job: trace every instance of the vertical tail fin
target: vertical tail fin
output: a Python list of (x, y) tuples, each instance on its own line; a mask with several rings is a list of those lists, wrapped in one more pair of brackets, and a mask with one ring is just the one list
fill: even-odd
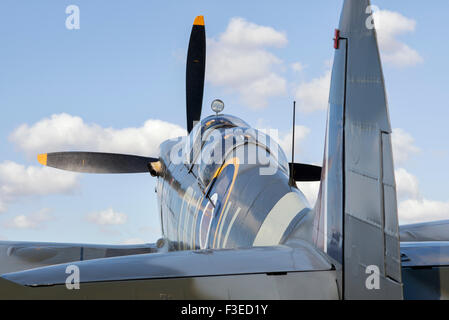
[[(369, 0), (345, 0), (341, 16), (339, 28), (336, 32), (334, 63), (332, 73), (325, 150), (319, 198), (316, 207), (314, 242), (335, 260), (341, 277), (340, 288), (345, 299), (402, 299), (402, 292), (396, 193), (391, 144), (391, 130), (383, 76), (376, 35), (372, 20)], [(374, 279), (374, 285), (367, 283), (377, 274), (371, 275), (373, 271), (379, 271), (378, 284)]]

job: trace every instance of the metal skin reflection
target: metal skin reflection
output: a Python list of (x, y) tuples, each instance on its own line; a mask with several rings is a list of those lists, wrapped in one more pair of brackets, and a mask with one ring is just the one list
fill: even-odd
[[(297, 215), (308, 205), (301, 191), (295, 186), (289, 185), (289, 172), (280, 165), (273, 174), (261, 175), (260, 168), (268, 166), (258, 163), (248, 163), (249, 154), (265, 153), (271, 165), (279, 163), (279, 158), (285, 159), (285, 154), (276, 154), (282, 151), (274, 141), (270, 140), (271, 149), (263, 141), (235, 143), (225, 147), (223, 163), (215, 164), (216, 169), (210, 178), (198, 177), (206, 171), (200, 162), (192, 164), (188, 162), (175, 163), (169, 158), (177, 144), (183, 143), (184, 152), (195, 158), (195, 151), (189, 153), (195, 142), (189, 145), (188, 141), (200, 139), (199, 153), (205, 149), (206, 140), (208, 135), (219, 133), (222, 139), (236, 141), (249, 126), (237, 117), (222, 115), (215, 115), (206, 118), (194, 128), (187, 139), (170, 140), (161, 145), (161, 161), (163, 170), (158, 178), (157, 191), (163, 236), (168, 242), (171, 250), (180, 250), (251, 247), (263, 222), (277, 202), (287, 194), (293, 192), (302, 204), (297, 209)], [(227, 130), (219, 131), (225, 126)], [(203, 180), (210, 181), (206, 185)]]
[[(205, 64), (205, 33), (203, 16), (195, 19), (187, 58), (186, 89), (187, 136), (161, 143), (159, 157), (87, 152), (59, 152), (40, 155), (37, 160), (44, 165), (71, 171), (91, 173), (149, 173), (158, 179), (156, 188), (163, 238), (155, 244), (126, 247), (90, 245), (18, 243), (0, 242), (0, 298), (73, 298), (211, 299), (449, 299), (449, 256), (448, 221), (399, 227), (390, 122), (382, 69), (375, 30), (365, 27), (371, 16), (370, 0), (345, 0), (334, 40), (335, 55), (331, 78), (324, 158), (322, 168), (288, 161), (279, 146), (266, 135), (261, 134), (237, 117), (218, 114), (224, 105), (216, 103), (215, 114), (200, 121), (201, 117)], [(310, 209), (302, 193), (296, 186), (296, 181), (320, 181), (320, 190), (315, 208)], [(80, 269), (82, 290), (66, 290), (66, 266), (74, 261)], [(366, 286), (371, 270), (376, 270), (376, 286)], [(248, 161), (255, 155), (266, 161)]]

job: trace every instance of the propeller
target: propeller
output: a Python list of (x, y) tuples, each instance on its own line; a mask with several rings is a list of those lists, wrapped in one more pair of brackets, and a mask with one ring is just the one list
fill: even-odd
[[(157, 158), (146, 157), (133, 155), (110, 153), (86, 152), (57, 152), (53, 153), (43, 154), (38, 155), (38, 161), (43, 165), (70, 171), (86, 173), (137, 173), (150, 172), (151, 175), (158, 176), (161, 174), (161, 164)], [(188, 133), (191, 131), (195, 122), (200, 120), (201, 114), (204, 86), (206, 47), (204, 20), (204, 16), (197, 16), (194, 21), (190, 38), (187, 58), (186, 75), (186, 102), (187, 124)]]
[[(149, 172), (154, 176), (159, 176), (162, 172), (161, 162), (156, 158), (133, 155), (112, 153), (86, 152), (53, 152), (55, 153), (42, 154), (38, 155), (38, 161), (43, 165), (69, 171), (88, 173), (140, 173)], [(189, 133), (192, 129), (195, 122), (200, 120), (201, 115), (204, 85), (205, 70), (206, 48), (205, 29), (203, 16), (197, 16), (194, 21), (191, 33), (188, 50), (186, 69), (186, 101), (187, 129)], [(321, 175), (321, 167), (305, 164), (291, 162), (290, 164), (291, 179), (295, 181), (320, 181)]]
[(298, 181), (308, 182), (309, 181), (320, 181), (321, 179), (321, 174), (322, 168), (319, 166), (312, 165), (308, 164), (296, 163), (289, 163), (290, 171), (291, 172), (293, 172), (293, 177), (292, 175), (293, 180)]
[(149, 172), (153, 175), (155, 170), (152, 163), (157, 163), (159, 160), (155, 158), (132, 155), (109, 153), (85, 152), (57, 152), (53, 153), (43, 154), (38, 155), (38, 161), (43, 165), (69, 171), (88, 173), (138, 173)]
[(204, 16), (197, 16), (194, 21), (190, 37), (187, 57), (186, 70), (186, 104), (187, 126), (187, 130), (190, 134), (195, 122), (200, 120), (201, 115), (204, 85), (206, 54), (206, 45), (204, 19)]

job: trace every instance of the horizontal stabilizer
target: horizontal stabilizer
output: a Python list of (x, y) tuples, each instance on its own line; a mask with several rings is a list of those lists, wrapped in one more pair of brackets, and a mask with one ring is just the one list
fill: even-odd
[(133, 155), (108, 153), (86, 152), (56, 152), (54, 153), (42, 154), (38, 155), (38, 161), (43, 165), (69, 171), (88, 173), (141, 173), (150, 171), (149, 164), (153, 162), (158, 162), (157, 158), (146, 157)]
[(158, 251), (157, 244), (114, 245), (88, 244), (66, 243), (30, 242), (15, 241), (0, 241), (0, 274), (15, 272), (40, 267), (65, 263), (102, 258), (148, 253), (152, 253)]
[[(202, 299), (206, 298), (225, 299), (338, 299), (335, 273), (330, 262), (308, 243), (298, 242), (296, 247), (280, 246), (262, 247), (228, 250), (214, 250), (180, 251), (166, 253), (133, 255), (68, 263), (7, 274), (0, 276), (0, 299), (159, 299), (163, 298), (182, 299)], [(79, 290), (67, 290), (67, 268), (78, 270)], [(308, 290), (297, 290), (305, 286)], [(271, 286), (274, 290), (265, 290)]]

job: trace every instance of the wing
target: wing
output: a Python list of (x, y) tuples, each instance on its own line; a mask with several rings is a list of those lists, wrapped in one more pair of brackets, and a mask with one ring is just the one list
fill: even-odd
[[(243, 249), (232, 249), (189, 251), (181, 251), (165, 253), (135, 255), (84, 261), (7, 274), (0, 277), (0, 299), (307, 299), (338, 299), (338, 292), (336, 284), (336, 274), (331, 264), (314, 248), (304, 243), (294, 248), (286, 246), (258, 247)], [(80, 290), (66, 290), (66, 281), (70, 281), (70, 270), (78, 269)]]
[(400, 226), (401, 253), (402, 273), (404, 288), (404, 299), (449, 299), (449, 220), (442, 220), (423, 223), (404, 225)]
[(449, 220), (439, 220), (441, 221), (436, 221), (421, 223), (405, 225), (400, 225), (400, 238), (401, 242), (414, 241), (449, 241)]
[(33, 242), (22, 242), (0, 241), (0, 274), (2, 274), (46, 266), (64, 263), (81, 261), (100, 258), (130, 255), (155, 252), (157, 249), (155, 244), (129, 245), (103, 245), (81, 244)]
[(401, 242), (401, 256), (404, 297), (405, 299), (420, 300), (428, 300), (449, 299), (449, 241), (422, 241), (420, 242)]

